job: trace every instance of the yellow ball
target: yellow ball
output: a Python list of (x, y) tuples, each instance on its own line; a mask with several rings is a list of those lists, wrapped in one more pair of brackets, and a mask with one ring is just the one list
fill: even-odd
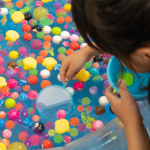
[(6, 150), (6, 146), (2, 143), (0, 143), (0, 150)]
[(9, 58), (12, 59), (17, 59), (19, 57), (19, 53), (16, 51), (11, 51), (9, 54)]
[(72, 11), (71, 10), (71, 6), (72, 8), (71, 4), (66, 4), (64, 7), (64, 9), (68, 12)]

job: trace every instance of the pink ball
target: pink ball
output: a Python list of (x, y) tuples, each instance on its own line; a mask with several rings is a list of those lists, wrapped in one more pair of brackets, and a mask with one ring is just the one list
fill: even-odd
[(9, 111), (7, 115), (10, 120), (14, 120), (18, 118), (19, 118), (19, 111), (14, 109), (13, 109)]
[(38, 0), (35, 4), (36, 7), (42, 7), (43, 6), (43, 2), (39, 1)]
[(78, 81), (74, 83), (74, 89), (78, 91), (82, 91), (84, 88), (84, 84), (82, 82)]
[(104, 126), (103, 122), (99, 120), (97, 120), (92, 123), (92, 128), (97, 130), (98, 129), (99, 129)]
[(57, 113), (57, 117), (60, 119), (64, 119), (66, 116), (66, 112), (63, 110), (59, 110)]
[(8, 129), (6, 129), (2, 132), (2, 136), (5, 138), (10, 138), (12, 135), (12, 131)]
[(38, 92), (34, 90), (31, 90), (28, 94), (28, 98), (31, 100), (36, 100), (38, 95)]
[(77, 42), (79, 38), (79, 36), (75, 34), (72, 34), (70, 37), (70, 41), (73, 42)]
[(1, 67), (4, 63), (4, 58), (0, 56), (0, 65)]
[(35, 50), (38, 50), (42, 48), (42, 41), (38, 39), (33, 39), (35, 40), (32, 40), (31, 44), (31, 48)]
[(29, 53), (28, 52), (28, 48), (24, 46), (23, 46), (19, 48), (18, 52), (22, 55)]
[(68, 41), (64, 41), (63, 44), (64, 47), (69, 47), (69, 42)]
[(2, 66), (0, 68), (0, 74), (4, 74), (6, 72), (6, 68)]
[(21, 23), (23, 25), (27, 24), (27, 20), (22, 20)]
[(65, 144), (66, 143), (70, 143), (71, 141), (71, 137), (69, 136), (65, 136), (63, 140)]
[(38, 135), (32, 135), (29, 139), (31, 142), (33, 146), (38, 146), (41, 142), (40, 136)]
[(10, 88), (15, 88), (17, 85), (17, 81), (14, 79), (9, 79), (7, 82), (7, 86)]

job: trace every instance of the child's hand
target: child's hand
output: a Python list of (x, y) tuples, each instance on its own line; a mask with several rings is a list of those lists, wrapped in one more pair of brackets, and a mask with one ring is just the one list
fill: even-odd
[(63, 83), (66, 81), (73, 80), (77, 78), (73, 75), (77, 74), (87, 61), (89, 61), (89, 60), (91, 57), (91, 55), (87, 55), (83, 50), (80, 50), (74, 53), (69, 56), (66, 57), (62, 62), (62, 63), (60, 71), (60, 76)]
[(119, 88), (120, 96), (116, 96), (116, 94), (113, 94), (113, 89), (111, 85), (107, 90), (105, 94), (108, 99), (109, 100), (111, 104), (111, 108), (112, 110), (116, 115), (123, 123), (125, 126), (130, 125), (130, 124), (135, 122), (136, 123), (140, 121), (141, 123), (142, 119), (142, 118), (137, 104), (135, 100), (131, 95), (128, 90), (126, 84), (124, 80), (120, 79), (118, 82)]

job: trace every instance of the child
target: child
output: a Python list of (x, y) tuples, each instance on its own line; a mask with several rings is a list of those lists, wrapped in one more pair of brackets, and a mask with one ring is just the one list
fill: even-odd
[[(103, 53), (109, 53), (113, 55), (118, 58), (121, 63), (130, 69), (136, 72), (143, 73), (150, 72), (150, 0), (72, 0), (72, 13), (74, 21), (80, 33), (88, 45), (80, 50), (71, 55), (67, 57), (63, 60), (62, 65), (60, 72), (60, 75), (63, 82), (75, 79), (74, 75), (76, 74), (91, 57)], [(123, 123), (125, 126), (127, 140), (128, 146), (128, 150), (150, 150), (150, 143), (149, 139), (148, 134), (143, 124), (141, 116), (137, 105), (134, 98), (131, 95), (127, 89), (125, 81), (120, 79), (119, 81), (119, 88), (120, 96), (115, 95), (112, 93), (113, 89), (110, 85), (106, 92), (106, 96), (110, 102), (112, 110)], [(150, 87), (147, 88), (149, 95), (149, 102), (150, 100)], [(88, 36), (90, 36), (94, 42), (90, 42)]]

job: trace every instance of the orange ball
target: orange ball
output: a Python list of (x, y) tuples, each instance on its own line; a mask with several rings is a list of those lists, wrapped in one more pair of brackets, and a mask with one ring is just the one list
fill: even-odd
[(1, 119), (6, 117), (6, 113), (4, 111), (0, 111), (0, 117)]
[(7, 139), (5, 138), (0, 141), (2, 143), (7, 147), (10, 145), (10, 141)]
[(72, 18), (70, 16), (66, 16), (68, 17), (65, 17), (65, 22), (67, 23), (71, 23), (72, 22)]
[(89, 60), (92, 61), (93, 61), (93, 57)]
[(67, 56), (73, 54), (74, 52), (74, 50), (72, 49), (68, 49), (66, 52), (66, 54)]
[(24, 85), (23, 88), (24, 91), (27, 92), (30, 90), (30, 86), (28, 85)]
[(42, 89), (46, 87), (51, 85), (51, 82), (48, 80), (43, 80), (41, 83), (41, 87)]
[(45, 35), (44, 38), (45, 41), (51, 41), (52, 39), (53, 38), (49, 35)]
[(23, 2), (22, 1), (18, 1), (17, 3), (16, 1), (16, 7), (18, 8), (22, 8), (23, 6)]
[(2, 87), (0, 91), (1, 91), (1, 93), (5, 94), (6, 92), (10, 92), (10, 88), (7, 86), (3, 86), (5, 87)]
[(73, 126), (77, 126), (79, 123), (79, 119), (76, 117), (72, 117), (70, 120), (70, 124)]
[(13, 99), (17, 99), (19, 96), (20, 95), (16, 92), (13, 92), (11, 95)]
[(51, 45), (52, 44), (48, 41), (45, 41), (43, 44), (44, 49), (50, 49)]
[(44, 61), (44, 57), (42, 56), (38, 56), (36, 59), (37, 63), (42, 63)]
[(64, 23), (65, 19), (62, 17), (58, 17), (57, 19), (57, 23), (62, 24)]
[(33, 75), (32, 75), (30, 76), (29, 76), (27, 80), (29, 84), (33, 85), (37, 84), (38, 80), (37, 76)]
[(93, 67), (96, 68), (100, 67), (99, 66), (99, 63), (95, 62), (94, 64), (93, 62)]
[(39, 53), (40, 56), (47, 57), (48, 53), (46, 50), (41, 50)]
[(35, 122), (39, 122), (40, 118), (38, 115), (34, 115), (32, 118), (33, 121)]
[(84, 111), (84, 106), (82, 105), (78, 105), (77, 107), (77, 111), (82, 112)]
[(8, 120), (5, 124), (6, 128), (8, 129), (12, 129), (16, 126), (15, 125), (14, 121), (10, 120)]

